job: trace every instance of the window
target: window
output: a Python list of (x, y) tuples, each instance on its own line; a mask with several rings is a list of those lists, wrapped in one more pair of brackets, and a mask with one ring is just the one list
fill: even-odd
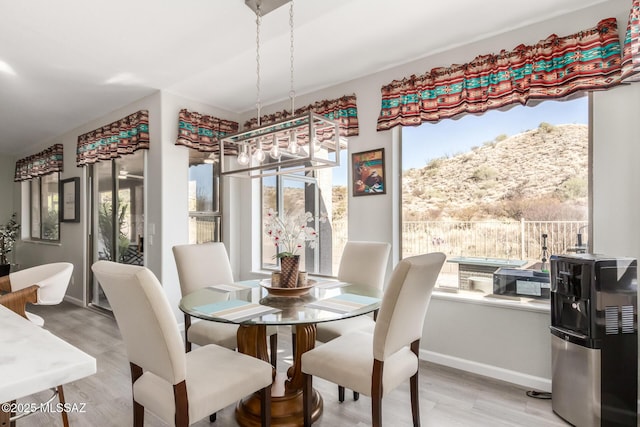
[[(585, 251), (588, 238), (588, 173), (589, 169), (588, 128), (588, 97), (582, 97), (569, 101), (544, 101), (533, 107), (516, 106), (506, 111), (492, 110), (478, 116), (467, 115), (457, 120), (445, 120), (402, 129), (402, 257), (435, 251), (445, 252), (450, 257), (480, 257), (527, 261), (524, 265), (540, 269), (545, 235), (548, 254)], [(459, 286), (455, 263), (446, 263), (442, 273), (450, 273), (451, 286)], [(578, 233), (582, 237), (583, 245), (579, 244)]]
[[(326, 214), (327, 222), (316, 221), (313, 225), (318, 233), (318, 240), (315, 250), (307, 246), (300, 252), (301, 258), (300, 262), (301, 268), (311, 274), (333, 276), (337, 274), (338, 267), (347, 236), (347, 150), (341, 150), (340, 167), (319, 169), (305, 173), (274, 176), (262, 179), (262, 219), (269, 208), (281, 213), (311, 212), (316, 218)], [(262, 257), (261, 268), (266, 269), (277, 269), (276, 248), (268, 237), (262, 233)]]
[(59, 241), (59, 173), (55, 172), (29, 180), (30, 206), (30, 238), (36, 240)]
[(189, 243), (201, 243), (213, 241), (220, 241), (221, 221), (219, 194), (219, 170), (218, 165), (208, 154), (189, 149), (189, 156)]

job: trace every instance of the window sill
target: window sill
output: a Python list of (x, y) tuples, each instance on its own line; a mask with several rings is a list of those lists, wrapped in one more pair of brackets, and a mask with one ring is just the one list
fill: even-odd
[(450, 290), (444, 290), (435, 287), (432, 295), (434, 299), (481, 305), (492, 307), (525, 311), (529, 311), (541, 313), (550, 313), (550, 300), (539, 300), (531, 298), (524, 298), (510, 297), (479, 292), (459, 290), (458, 289)]
[(59, 241), (48, 241), (38, 240), (24, 239), (20, 241), (23, 243), (50, 246), (61, 246), (61, 242)]

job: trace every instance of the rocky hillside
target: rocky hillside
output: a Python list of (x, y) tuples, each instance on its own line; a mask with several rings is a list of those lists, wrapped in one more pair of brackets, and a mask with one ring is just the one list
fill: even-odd
[(432, 220), (441, 219), (476, 220), (490, 217), (518, 219), (523, 217), (529, 220), (557, 220), (586, 219), (587, 208), (588, 138), (588, 126), (574, 124), (553, 126), (543, 122), (538, 128), (510, 137), (503, 135), (471, 151), (448, 158), (435, 159), (421, 169), (413, 169), (403, 172), (403, 215), (405, 220)]

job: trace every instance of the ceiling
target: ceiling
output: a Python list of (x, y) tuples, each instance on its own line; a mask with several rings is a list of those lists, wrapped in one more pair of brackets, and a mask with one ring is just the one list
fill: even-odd
[[(163, 90), (239, 114), (256, 108), (256, 47), (255, 14), (240, 0), (0, 0), (0, 111), (0, 154), (22, 154), (29, 145), (39, 144), (158, 90)], [(295, 89), (299, 95), (366, 75), (442, 51), (608, 0), (553, 0), (519, 1), (515, 8), (513, 0), (483, 0), (480, 9), (476, 0), (295, 0)], [(287, 99), (289, 91), (289, 9), (286, 5), (266, 15), (261, 25), (261, 99), (263, 105)]]

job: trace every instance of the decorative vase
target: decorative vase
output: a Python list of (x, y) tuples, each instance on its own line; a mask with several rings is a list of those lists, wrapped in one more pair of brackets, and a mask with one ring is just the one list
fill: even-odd
[(293, 288), (297, 287), (299, 267), (299, 255), (294, 255), (280, 258), (281, 273), (280, 286), (287, 288)]

